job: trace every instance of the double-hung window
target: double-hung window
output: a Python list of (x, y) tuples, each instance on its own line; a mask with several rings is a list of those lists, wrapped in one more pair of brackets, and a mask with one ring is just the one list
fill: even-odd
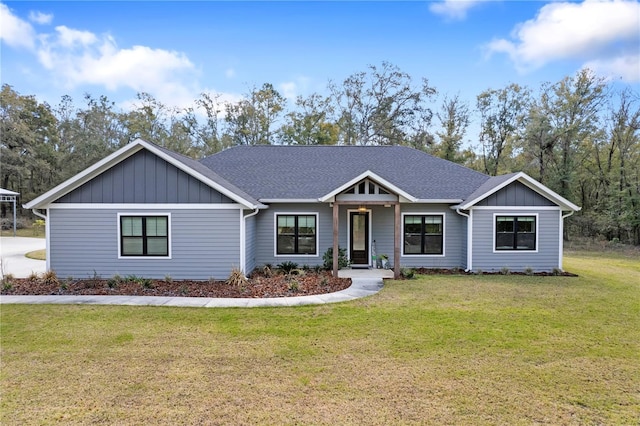
[(403, 226), (404, 237), (403, 254), (408, 255), (442, 255), (444, 252), (444, 215), (408, 215), (404, 215)]
[(169, 217), (164, 215), (160, 216), (129, 216), (121, 215), (119, 219), (120, 221), (120, 250), (121, 256), (165, 257), (169, 256)]
[(296, 255), (317, 255), (317, 215), (299, 214), (292, 215), (290, 214), (276, 215), (277, 230), (276, 253), (279, 255), (285, 255), (289, 254)]
[(495, 250), (536, 250), (536, 216), (496, 216), (495, 231), (496, 229), (495, 242)]

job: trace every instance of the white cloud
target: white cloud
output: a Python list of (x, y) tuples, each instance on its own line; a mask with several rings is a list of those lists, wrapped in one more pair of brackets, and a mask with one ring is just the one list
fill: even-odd
[(29, 23), (22, 20), (13, 14), (9, 8), (5, 5), (0, 3), (0, 40), (8, 45), (15, 48), (26, 48), (31, 49), (34, 47), (36, 34), (32, 27)]
[(281, 91), (283, 96), (288, 99), (294, 99), (297, 95), (297, 84), (294, 82), (286, 82), (280, 84), (279, 87)]
[[(494, 40), (486, 46), (489, 52), (507, 53), (519, 70), (524, 71), (541, 67), (553, 61), (567, 59), (576, 59), (597, 65), (602, 69), (607, 63), (617, 65), (607, 67), (612, 70), (619, 67), (629, 74), (628, 68), (624, 64), (637, 64), (640, 56), (640, 3), (633, 1), (612, 0), (608, 1), (587, 0), (582, 3), (569, 3), (565, 2), (551, 3), (542, 7), (536, 17), (518, 25), (512, 33), (512, 40), (502, 39)], [(633, 80), (640, 80), (640, 70), (636, 69)]]
[(621, 56), (608, 60), (595, 60), (587, 62), (584, 66), (602, 75), (613, 77), (621, 77), (624, 81), (635, 82), (640, 81), (640, 55), (629, 55), (627, 56)]
[(31, 11), (29, 14), (29, 20), (35, 23), (43, 25), (45, 24), (49, 24), (51, 23), (53, 19), (53, 15), (51, 14), (47, 14), (37, 11)]
[(482, 0), (445, 0), (442, 2), (435, 2), (430, 5), (429, 8), (433, 13), (444, 16), (445, 18), (453, 20), (463, 20), (466, 16), (468, 10), (482, 2)]

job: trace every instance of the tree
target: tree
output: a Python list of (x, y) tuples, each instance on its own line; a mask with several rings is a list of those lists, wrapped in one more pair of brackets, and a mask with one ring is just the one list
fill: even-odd
[(426, 101), (435, 94), (435, 90), (428, 85), (428, 81), (424, 78), (419, 88), (414, 87), (410, 76), (388, 62), (383, 62), (380, 68), (370, 64), (368, 72), (358, 72), (345, 79), (341, 86), (330, 83), (330, 89), (340, 131), (340, 143), (347, 145), (393, 145), (407, 143), (413, 138), (414, 144), (431, 140), (425, 136), (425, 130), (431, 122), (432, 112), (426, 105)]
[(166, 127), (170, 120), (171, 112), (169, 108), (150, 94), (145, 92), (141, 92), (136, 95), (138, 103), (134, 105), (135, 109), (123, 115), (123, 121), (128, 133), (128, 140), (134, 140), (138, 138), (163, 146), (166, 146), (170, 130)]
[(271, 144), (277, 133), (274, 126), (285, 106), (286, 100), (271, 84), (265, 83), (259, 90), (254, 88), (246, 98), (236, 103), (226, 104), (226, 115), (227, 131), (235, 145), (248, 145)]
[(604, 109), (608, 96), (604, 79), (596, 77), (589, 69), (580, 70), (575, 77), (566, 77), (545, 91), (549, 94), (541, 98), (542, 113), (548, 117), (553, 130), (555, 160), (556, 182), (550, 182), (550, 186), (557, 190), (559, 194), (567, 198), (571, 198), (571, 192), (576, 171), (576, 161), (580, 147), (601, 128), (599, 122), (601, 113)]
[(287, 121), (282, 128), (282, 141), (287, 144), (310, 145), (321, 145), (336, 144), (338, 139), (338, 126), (328, 120), (333, 112), (330, 99), (322, 97), (318, 94), (313, 94), (305, 98), (301, 96), (297, 97), (296, 102), (297, 110), (288, 113), (286, 117)]
[(470, 114), (469, 107), (465, 102), (461, 101), (457, 94), (452, 98), (445, 97), (439, 111), (435, 113), (442, 129), (436, 133), (439, 139), (438, 145), (434, 146), (433, 153), (437, 156), (444, 159), (456, 162), (463, 162), (464, 159), (460, 152), (462, 141), (470, 122)]
[(477, 96), (477, 107), (481, 117), (481, 123), (480, 137), (484, 170), (488, 174), (494, 176), (498, 174), (503, 158), (504, 151), (513, 149), (512, 145), (524, 123), (529, 100), (529, 90), (513, 83), (504, 88), (496, 90), (490, 89), (483, 92)]
[(0, 185), (4, 188), (12, 190), (21, 194), (23, 200), (29, 200), (55, 184), (59, 183), (59, 172), (57, 166), (58, 161), (56, 149), (58, 145), (57, 121), (48, 104), (38, 102), (34, 96), (23, 96), (17, 93), (11, 86), (4, 84), (0, 93), (0, 156), (2, 160), (2, 165), (0, 173)]

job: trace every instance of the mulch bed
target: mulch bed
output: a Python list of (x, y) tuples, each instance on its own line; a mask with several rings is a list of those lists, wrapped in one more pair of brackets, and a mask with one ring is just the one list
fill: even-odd
[(223, 298), (255, 298), (299, 296), (330, 293), (348, 288), (351, 284), (351, 279), (333, 277), (330, 272), (309, 272), (302, 275), (292, 275), (274, 274), (268, 277), (262, 275), (254, 276), (241, 286), (220, 281), (156, 280), (133, 277), (102, 279), (65, 280), (45, 275), (32, 279), (12, 279), (2, 285), (1, 295), (120, 295)]

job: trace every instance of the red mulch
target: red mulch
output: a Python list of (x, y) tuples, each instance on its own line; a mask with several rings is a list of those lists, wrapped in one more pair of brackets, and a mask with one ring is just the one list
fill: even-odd
[(247, 280), (247, 284), (239, 286), (220, 281), (160, 280), (129, 279), (125, 276), (119, 280), (111, 279), (83, 279), (79, 280), (49, 279), (42, 277), (35, 279), (12, 279), (2, 287), (1, 294), (6, 295), (121, 295), (187, 297), (244, 298), (253, 298), (298, 296), (331, 293), (348, 288), (351, 284), (351, 279), (333, 277), (330, 272), (308, 272), (301, 275), (290, 275), (275, 274), (271, 277), (257, 276)]

